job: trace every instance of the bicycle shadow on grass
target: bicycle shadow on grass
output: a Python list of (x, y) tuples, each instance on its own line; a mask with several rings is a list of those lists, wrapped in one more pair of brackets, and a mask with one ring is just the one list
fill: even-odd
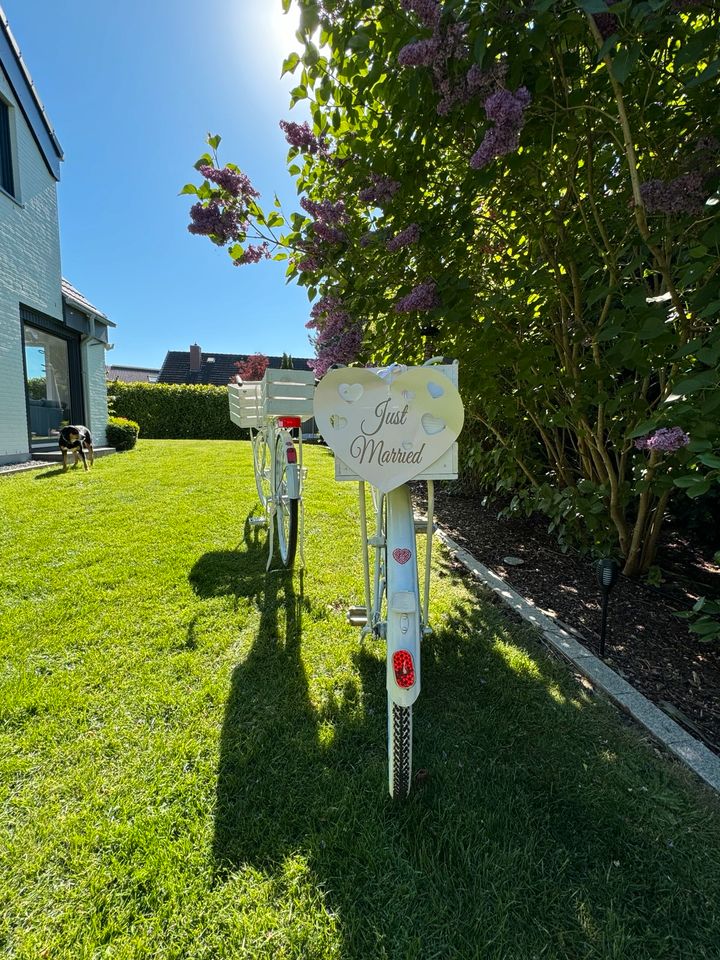
[[(358, 681), (328, 678), (325, 699), (317, 697), (317, 678), (313, 678), (314, 702), (301, 653), (303, 586), (288, 573), (264, 575), (264, 543), (257, 562), (256, 601), (261, 618), (252, 648), (233, 672), (220, 741), (213, 846), (216, 883), (249, 866), (277, 879), (281, 899), (287, 862), (301, 858), (311, 888), (322, 891), (322, 907), (337, 919), (342, 957), (530, 957), (568, 942), (604, 948), (603, 918), (611, 914), (617, 942), (642, 955), (643, 936), (673, 936), (675, 886), (667, 884), (679, 843), (691, 842), (677, 830), (674, 850), (645, 850), (652, 838), (642, 831), (644, 795), (628, 795), (628, 784), (645, 784), (662, 795), (666, 776), (648, 760), (618, 761), (620, 730), (599, 744), (584, 715), (597, 707), (582, 695), (564, 670), (530, 646), (529, 631), (521, 632), (495, 606), (470, 599), (450, 608), (423, 649), (423, 690), (415, 712), (415, 766), (428, 772), (406, 803), (395, 804), (387, 798), (385, 670), (383, 645), (367, 640), (352, 656)], [(653, 907), (653, 924), (637, 924), (637, 896)], [(461, 580), (448, 564), (440, 573), (454, 583)], [(699, 893), (689, 887), (682, 895), (689, 901)], [(636, 899), (622, 897), (628, 883)], [(625, 878), (613, 862), (626, 864)], [(326, 618), (330, 643), (332, 618)], [(688, 887), (689, 875), (677, 876)]]

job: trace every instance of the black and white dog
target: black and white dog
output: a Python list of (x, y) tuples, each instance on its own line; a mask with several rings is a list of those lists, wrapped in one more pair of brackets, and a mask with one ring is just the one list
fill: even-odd
[(94, 464), (94, 453), (92, 437), (87, 427), (80, 425), (69, 425), (62, 428), (59, 435), (59, 445), (63, 458), (63, 470), (67, 471), (67, 455), (69, 451), (73, 453), (75, 467), (82, 458), (84, 469), (88, 471), (88, 453), (90, 466)]

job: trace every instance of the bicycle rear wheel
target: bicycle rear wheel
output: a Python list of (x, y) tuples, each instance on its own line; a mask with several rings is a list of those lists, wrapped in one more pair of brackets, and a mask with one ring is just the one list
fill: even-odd
[(275, 452), (275, 475), (274, 479), (275, 497), (275, 510), (279, 551), (283, 564), (289, 568), (293, 566), (297, 550), (299, 499), (299, 480), (297, 463), (289, 459), (290, 455), (295, 456), (295, 447), (290, 438), (281, 434), (277, 437)]
[(272, 478), (272, 461), (271, 450), (268, 440), (266, 427), (263, 427), (256, 432), (252, 442), (254, 471), (256, 486), (261, 505), (265, 509), (271, 496)]

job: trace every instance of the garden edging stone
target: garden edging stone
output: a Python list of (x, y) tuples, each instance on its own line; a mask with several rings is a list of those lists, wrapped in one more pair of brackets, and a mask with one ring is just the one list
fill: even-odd
[(540, 630), (549, 645), (574, 665), (582, 675), (645, 728), (657, 740), (688, 767), (711, 788), (720, 793), (720, 759), (639, 692), (556, 622), (515, 591), (504, 579), (481, 563), (440, 528), (435, 526), (436, 534), (452, 555), (526, 621)]

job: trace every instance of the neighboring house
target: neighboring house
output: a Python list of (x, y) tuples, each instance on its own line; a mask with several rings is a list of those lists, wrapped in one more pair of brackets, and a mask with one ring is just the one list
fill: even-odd
[[(239, 354), (203, 353), (197, 344), (192, 344), (189, 351), (171, 351), (167, 353), (158, 377), (158, 382), (163, 383), (190, 384), (208, 384), (225, 386), (237, 375), (238, 370), (235, 364), (245, 362), (249, 355)], [(293, 369), (308, 371), (309, 358), (293, 358)], [(268, 357), (270, 369), (279, 369), (282, 364), (282, 357)]]
[(98, 445), (104, 444), (107, 413), (105, 350), (110, 348), (107, 329), (114, 324), (61, 276), (56, 184), (60, 176), (61, 149), (0, 6), (0, 464), (30, 460), (33, 452), (57, 444), (57, 435), (63, 422), (85, 423), (92, 431)]
[(137, 382), (148, 382), (152, 383), (157, 382), (160, 370), (156, 368), (150, 368), (131, 366), (119, 366), (111, 365), (106, 368), (106, 377), (108, 381)]

